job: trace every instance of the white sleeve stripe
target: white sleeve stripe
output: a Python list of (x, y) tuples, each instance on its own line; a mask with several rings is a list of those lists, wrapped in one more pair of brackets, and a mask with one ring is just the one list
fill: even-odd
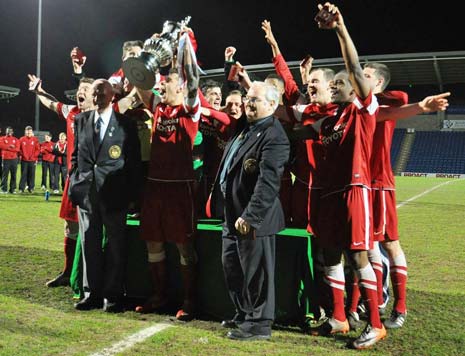
[[(371, 94), (371, 102), (366, 108), (366, 109), (370, 115), (373, 115), (375, 113), (379, 106), (377, 99), (375, 95)], [(355, 104), (357, 108), (361, 110), (364, 106), (360, 101), (360, 100), (357, 96), (354, 101), (354, 105)]]
[(68, 118), (67, 117), (71, 111), (75, 106), (73, 105), (67, 105), (63, 104), (62, 106), (62, 110), (61, 111), (64, 118)]

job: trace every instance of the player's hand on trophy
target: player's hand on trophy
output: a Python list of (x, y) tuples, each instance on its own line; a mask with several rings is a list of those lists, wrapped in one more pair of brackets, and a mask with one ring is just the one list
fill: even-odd
[(193, 32), (192, 28), (189, 27), (184, 25), (183, 27), (182, 25), (182, 27), (179, 34), (179, 39), (184, 33), (191, 32), (193, 33)]

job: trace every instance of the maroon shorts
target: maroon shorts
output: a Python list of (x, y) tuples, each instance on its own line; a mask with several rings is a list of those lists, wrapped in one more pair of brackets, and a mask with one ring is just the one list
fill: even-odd
[(60, 218), (71, 221), (78, 222), (78, 220), (77, 207), (73, 205), (68, 195), (69, 182), (69, 178), (67, 177), (65, 181), (65, 185), (63, 191), (61, 205), (59, 215)]
[(373, 219), (374, 233), (374, 241), (397, 240), (399, 239), (398, 230), (398, 223), (396, 205), (395, 190), (387, 190), (380, 188), (372, 188)]
[(141, 239), (148, 241), (161, 242), (187, 243), (193, 236), (196, 229), (196, 225), (194, 211), (194, 195), (193, 182), (164, 182), (151, 180), (147, 180), (141, 214)]
[(317, 219), (318, 235), (317, 234), (318, 244), (323, 247), (356, 250), (370, 250), (373, 246), (371, 197), (370, 190), (362, 186), (352, 186), (346, 190), (335, 192), (321, 192), (320, 203)]

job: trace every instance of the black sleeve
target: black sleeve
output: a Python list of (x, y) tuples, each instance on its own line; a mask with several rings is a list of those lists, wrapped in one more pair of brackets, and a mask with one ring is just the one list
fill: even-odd
[(85, 77), (86, 77), (86, 75), (84, 71), (80, 74), (72, 73), (72, 76), (78, 86), (80, 84), (80, 80)]
[(82, 114), (78, 114), (75, 118), (74, 123), (74, 147), (73, 152), (71, 156), (71, 169), (69, 173), (70, 176), (77, 168), (78, 166), (78, 150), (79, 134), (80, 128), (82, 124)]

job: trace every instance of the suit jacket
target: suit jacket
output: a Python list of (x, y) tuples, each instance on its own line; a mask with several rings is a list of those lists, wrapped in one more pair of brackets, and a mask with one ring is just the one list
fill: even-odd
[(135, 200), (139, 193), (138, 174), (140, 167), (140, 145), (135, 122), (122, 114), (113, 112), (103, 139), (99, 147), (94, 147), (94, 123), (95, 111), (81, 113), (75, 117), (75, 144), (72, 156), (72, 169), (70, 176), (69, 196), (74, 204), (83, 208), (88, 207), (89, 201), (88, 196), (93, 183), (100, 198), (108, 208), (117, 210), (127, 208), (129, 202)]
[(226, 179), (226, 191), (225, 195), (221, 192), (219, 178), (229, 150), (236, 137), (229, 142), (225, 149), (212, 193), (212, 203), (216, 202), (215, 211), (216, 215), (223, 215), (220, 211), (224, 206), (224, 218), (229, 231), (235, 231), (234, 223), (239, 216), (251, 224), (256, 236), (264, 236), (276, 234), (285, 227), (284, 216), (279, 198), (280, 182), (284, 167), (289, 158), (289, 142), (286, 134), (281, 124), (275, 117), (271, 117), (268, 121), (250, 130), (248, 136), (238, 150), (230, 166)]

